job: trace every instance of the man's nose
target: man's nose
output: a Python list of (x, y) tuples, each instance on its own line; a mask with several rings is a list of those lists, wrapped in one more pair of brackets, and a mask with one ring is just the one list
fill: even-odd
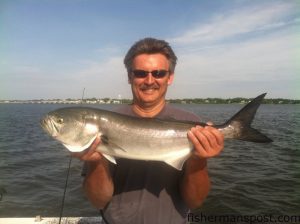
[(149, 72), (147, 76), (147, 78), (146, 76), (144, 81), (146, 84), (150, 84), (154, 83), (155, 79), (150, 72)]

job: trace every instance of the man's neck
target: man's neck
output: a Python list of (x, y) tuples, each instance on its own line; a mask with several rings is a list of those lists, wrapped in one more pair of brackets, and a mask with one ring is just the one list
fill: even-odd
[(134, 112), (135, 113), (140, 116), (143, 117), (153, 117), (160, 113), (163, 108), (164, 108), (165, 104), (165, 99), (157, 104), (153, 105), (146, 105), (144, 104), (142, 105), (134, 102), (132, 108)]

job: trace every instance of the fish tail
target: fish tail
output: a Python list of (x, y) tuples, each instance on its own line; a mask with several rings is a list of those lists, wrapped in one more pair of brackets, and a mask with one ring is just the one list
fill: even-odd
[(251, 127), (251, 124), (254, 117), (258, 108), (260, 105), (266, 94), (266, 93), (260, 95), (254, 99), (250, 102), (238, 112), (228, 121), (225, 124), (225, 126), (233, 126), (235, 130), (238, 130), (239, 134), (233, 138), (235, 138), (240, 140), (253, 142), (264, 143), (272, 142), (272, 139), (271, 139), (257, 130)]

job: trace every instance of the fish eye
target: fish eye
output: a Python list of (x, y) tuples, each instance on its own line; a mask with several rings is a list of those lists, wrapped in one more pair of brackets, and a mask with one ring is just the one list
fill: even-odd
[(62, 124), (63, 124), (63, 118), (59, 118), (57, 121), (57, 123)]

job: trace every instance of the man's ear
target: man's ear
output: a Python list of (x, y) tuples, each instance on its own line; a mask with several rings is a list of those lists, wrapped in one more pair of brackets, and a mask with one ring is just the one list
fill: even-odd
[(174, 77), (174, 73), (170, 73), (170, 74), (168, 78), (168, 85), (171, 85), (173, 83)]

